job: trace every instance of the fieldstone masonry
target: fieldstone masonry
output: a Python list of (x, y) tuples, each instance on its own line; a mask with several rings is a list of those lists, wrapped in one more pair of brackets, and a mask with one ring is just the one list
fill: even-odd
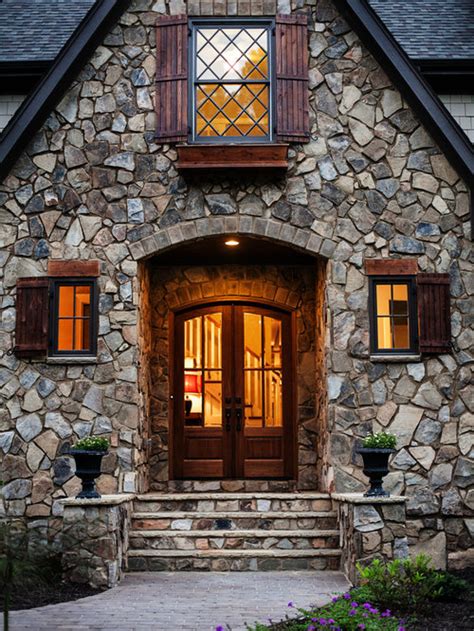
[[(154, 438), (149, 392), (150, 368), (143, 361), (153, 344), (147, 325), (153, 309), (142, 300), (146, 284), (145, 259), (208, 235), (247, 234), (278, 242), (328, 261), (324, 277), (317, 275), (326, 297), (318, 306), (325, 326), (317, 325), (316, 352), (326, 360), (319, 373), (327, 385), (319, 399), (327, 411), (327, 424), (316, 441), (317, 457), (324, 463), (323, 490), (362, 491), (366, 484), (356, 450), (366, 433), (382, 428), (397, 433), (400, 447), (385, 485), (395, 494), (407, 495), (407, 534), (410, 544), (427, 547), (445, 543), (448, 551), (471, 548), (474, 509), (473, 420), (471, 377), (473, 275), (470, 259), (468, 190), (391, 81), (329, 1), (278, 1), (279, 12), (304, 11), (309, 13), (311, 143), (289, 147), (289, 168), (285, 176), (210, 174), (188, 179), (176, 170), (176, 147), (155, 144), (154, 83), (155, 62), (154, 23), (163, 13), (219, 15), (274, 14), (274, 1), (202, 2), (135, 0), (92, 56), (0, 186), (0, 220), (1, 319), (0, 332), (0, 442), (5, 510), (10, 517), (28, 518), (43, 526), (62, 513), (59, 501), (77, 491), (72, 460), (65, 454), (71, 442), (90, 433), (110, 436), (113, 448), (106, 458), (99, 488), (104, 492), (148, 490), (148, 438)], [(451, 274), (453, 353), (411, 362), (388, 363), (371, 361), (368, 348), (368, 281), (364, 271), (364, 258), (415, 257), (420, 271)], [(98, 358), (88, 362), (26, 361), (14, 357), (15, 284), (18, 277), (46, 275), (48, 259), (97, 259), (101, 261)]]

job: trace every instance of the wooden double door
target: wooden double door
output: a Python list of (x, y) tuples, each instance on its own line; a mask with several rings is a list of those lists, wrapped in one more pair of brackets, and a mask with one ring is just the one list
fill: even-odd
[(172, 413), (173, 417), (173, 432), (172, 457), (174, 477), (182, 479), (203, 478), (294, 478), (294, 449), (292, 329), (291, 314), (261, 306), (228, 303), (203, 307), (175, 315), (174, 324), (174, 349)]

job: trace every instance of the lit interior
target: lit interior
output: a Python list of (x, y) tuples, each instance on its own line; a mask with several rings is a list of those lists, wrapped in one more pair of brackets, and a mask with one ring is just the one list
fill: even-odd
[(60, 285), (59, 289), (58, 312), (58, 322), (57, 349), (60, 351), (81, 351), (90, 350), (90, 321), (91, 313), (90, 309), (91, 301), (91, 287), (78, 285)]
[(408, 284), (376, 284), (376, 309), (377, 331), (378, 349), (383, 350), (398, 350), (409, 349), (410, 345), (409, 316), (408, 293)]
[(196, 79), (199, 83), (195, 87), (196, 109), (196, 135), (208, 137), (260, 137), (269, 135), (269, 87), (267, 83), (269, 79), (268, 52), (268, 30), (263, 28), (218, 28), (200, 27), (196, 34)]
[(197, 425), (209, 427), (222, 426), (222, 313), (214, 313), (193, 318), (185, 321), (184, 364), (185, 372), (184, 379), (185, 401), (185, 424), (190, 425)]
[(244, 376), (245, 398), (245, 424), (249, 427), (282, 427), (282, 394), (281, 349), (281, 322), (273, 318), (252, 313), (244, 313)]

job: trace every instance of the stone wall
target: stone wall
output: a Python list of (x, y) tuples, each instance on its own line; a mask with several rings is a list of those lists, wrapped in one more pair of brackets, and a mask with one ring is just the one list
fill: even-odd
[(338, 513), (338, 519), (341, 535), (341, 569), (353, 584), (358, 584), (359, 578), (356, 564), (366, 565), (376, 558), (385, 562), (408, 557), (409, 548), (406, 532), (405, 497), (398, 497), (366, 498), (359, 494), (332, 494), (332, 499)]
[(131, 517), (133, 495), (104, 496), (97, 500), (79, 500), (75, 499), (63, 500), (63, 515), (61, 536), (63, 549), (62, 558), (63, 578), (69, 582), (87, 584), (95, 588), (110, 588), (117, 585), (127, 567), (128, 536)]
[[(290, 147), (288, 172), (282, 177), (217, 177), (211, 174), (190, 180), (175, 170), (176, 148), (154, 143), (155, 115), (153, 111), (155, 58), (154, 23), (160, 14), (187, 10), (184, 1), (135, 0), (81, 71), (0, 187), (0, 267), (1, 271), (0, 388), (0, 444), (6, 508), (10, 515), (49, 520), (58, 500), (76, 492), (71, 460), (64, 454), (70, 442), (91, 432), (111, 436), (113, 448), (105, 460), (101, 490), (146, 489), (145, 463), (147, 418), (138, 386), (136, 332), (140, 286), (137, 277), (137, 261), (200, 237), (239, 233), (269, 239), (328, 259), (326, 283), (327, 424), (331, 450), (324, 471), (328, 489), (359, 491), (366, 485), (355, 448), (370, 430), (384, 428), (398, 433), (400, 448), (387, 484), (395, 494), (407, 494), (407, 513), (415, 520), (410, 540), (430, 540), (444, 532), (449, 551), (472, 546), (473, 419), (470, 393), (472, 285), (468, 190), (390, 80), (328, 0), (297, 4), (311, 15), (309, 48), (311, 143)], [(86, 364), (23, 361), (8, 353), (14, 345), (15, 285), (18, 276), (45, 275), (49, 259), (97, 259), (101, 260), (99, 349), (97, 359)], [(365, 258), (416, 257), (420, 271), (451, 273), (453, 353), (412, 363), (371, 362), (368, 347), (367, 281), (363, 264)], [(189, 7), (204, 13), (263, 11), (263, 2), (189, 3)], [(279, 11), (296, 10), (296, 2), (278, 2)]]
[(156, 264), (152, 258), (149, 265), (150, 271), (151, 337), (152, 341), (151, 353), (146, 362), (150, 367), (150, 434), (152, 438), (149, 466), (150, 489), (168, 488), (166, 482), (170, 479), (168, 450), (169, 438), (169, 365), (170, 361), (169, 328), (170, 312), (207, 300), (225, 300), (229, 295), (255, 301), (264, 300), (287, 309), (295, 310), (297, 335), (296, 342), (296, 372), (297, 392), (298, 488), (317, 489), (320, 483), (323, 459), (325, 454), (317, 449), (317, 441), (321, 431), (316, 401), (321, 382), (314, 377), (317, 373), (315, 348), (316, 318), (316, 270), (324, 267), (324, 263), (315, 261), (314, 267), (300, 266), (252, 265), (188, 266), (164, 267)]

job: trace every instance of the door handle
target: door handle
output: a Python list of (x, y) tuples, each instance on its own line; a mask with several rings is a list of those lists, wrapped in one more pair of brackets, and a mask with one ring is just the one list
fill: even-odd
[(225, 408), (224, 417), (225, 415), (225, 427), (226, 431), (230, 431), (231, 429), (231, 416), (232, 412), (231, 408)]
[(237, 431), (241, 431), (242, 427), (242, 408), (237, 408), (235, 409), (236, 419), (236, 427)]

